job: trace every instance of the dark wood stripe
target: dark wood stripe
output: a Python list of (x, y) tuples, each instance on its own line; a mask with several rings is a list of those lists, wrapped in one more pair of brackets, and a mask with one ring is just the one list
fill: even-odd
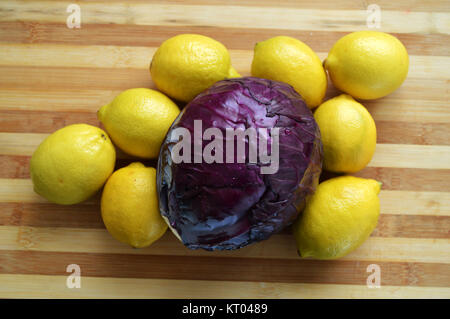
[(29, 156), (18, 156), (0, 155), (0, 178), (18, 178), (23, 179), (30, 178), (29, 166), (30, 158)]
[[(109, 24), (83, 24), (81, 29), (68, 29), (64, 23), (17, 22), (0, 22), (0, 41), (11, 43), (53, 43), (77, 45), (106, 45), (129, 46), (150, 46), (157, 47), (166, 39), (181, 33), (197, 33), (212, 37), (221, 42), (230, 49), (242, 49), (253, 50), (255, 43), (274, 36), (283, 35), (295, 37), (306, 43), (314, 50), (318, 52), (328, 52), (336, 41), (349, 32), (311, 31), (264, 29), (251, 29), (198, 26), (156, 26)], [(450, 47), (442, 44), (450, 42), (450, 35), (433, 34), (392, 33), (402, 41), (411, 55), (425, 55), (446, 56), (450, 55)]]
[(377, 143), (394, 144), (405, 144), (428, 145), (450, 145), (450, 125), (447, 123), (419, 123), (409, 122), (387, 121), (376, 121), (377, 133)]
[[(101, 217), (99, 200), (91, 204), (81, 204), (69, 206), (65, 206), (48, 203), (37, 204), (23, 203), (0, 203), (0, 225), (13, 226), (48, 227), (57, 227), (91, 229), (103, 229), (104, 227)], [(371, 236), (378, 237), (394, 237), (417, 238), (450, 238), (450, 216), (401, 215), (395, 215), (381, 214), (379, 220), (377, 227)], [(281, 233), (287, 235), (292, 232), (289, 227)], [(100, 194), (96, 197), (100, 198)]]
[[(19, 111), (13, 110), (0, 110), (0, 123), (2, 132), (31, 133), (52, 133), (56, 130), (68, 125), (79, 123), (84, 123), (96, 126), (100, 126), (100, 121), (97, 119), (96, 110), (89, 112), (71, 112), (39, 111), (23, 110)], [(97, 108), (102, 107), (99, 104)]]
[(23, 88), (45, 90), (49, 88), (53, 90), (58, 89), (83, 89), (124, 90), (130, 88), (155, 88), (150, 76), (149, 70), (143, 69), (86, 68), (54, 67), (36, 67), (14, 66), (2, 66), (0, 69), (0, 86), (5, 89), (18, 88)]
[(376, 167), (367, 167), (353, 175), (366, 178), (373, 178), (383, 183), (382, 189), (389, 190), (399, 190), (422, 191), (435, 191), (450, 192), (450, 184), (448, 181), (450, 178), (450, 169), (430, 169), (408, 168), (398, 168)]
[[(31, 274), (67, 276), (66, 267), (70, 264), (78, 264), (81, 269), (81, 276), (125, 278), (149, 278), (203, 280), (238, 281), (257, 281), (299, 283), (345, 284), (365, 285), (368, 278), (367, 267), (371, 262), (337, 260), (338, 261), (316, 261), (312, 260), (231, 258), (213, 257), (167, 256), (116, 254), (99, 254), (22, 251), (1, 251), (0, 273), (7, 274)], [(450, 285), (450, 265), (437, 263), (377, 262), (381, 270), (381, 285), (410, 286), (425, 286), (446, 287)]]
[[(100, 211), (100, 201), (98, 200), (91, 204), (65, 205), (58, 205), (50, 203), (0, 203), (0, 225), (13, 226), (51, 227), (81, 228), (84, 229), (100, 229), (104, 227)], [(97, 195), (99, 200), (100, 195)]]
[(375, 237), (394, 237), (417, 238), (437, 238), (450, 239), (450, 216), (434, 216), (412, 215), (384, 215), (380, 215), (377, 227), (371, 235)]

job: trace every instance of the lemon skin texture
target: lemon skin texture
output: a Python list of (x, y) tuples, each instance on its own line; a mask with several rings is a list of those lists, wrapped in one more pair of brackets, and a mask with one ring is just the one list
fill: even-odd
[(409, 59), (407, 51), (403, 44), (395, 37), (386, 33), (374, 31), (361, 31), (349, 34), (338, 40), (334, 45), (324, 63), (324, 65), (329, 74), (334, 86), (340, 90), (349, 94), (355, 98), (360, 99), (375, 99), (383, 97), (396, 90), (403, 83), (407, 76), (409, 65)]
[(102, 107), (97, 114), (114, 143), (125, 152), (131, 155), (142, 158), (156, 158), (164, 138), (172, 123), (180, 112), (178, 106), (166, 96), (159, 91), (143, 88), (136, 88), (127, 90), (121, 93), (110, 103)]
[(38, 147), (33, 154), (30, 163), (30, 172), (35, 192), (53, 203), (68, 205), (79, 203), (87, 199), (93, 195), (101, 188), (113, 171), (116, 157), (115, 149), (107, 134), (100, 128), (85, 124), (75, 124), (61, 128), (46, 138)]
[(181, 34), (165, 40), (154, 54), (150, 66), (150, 71), (152, 78), (158, 89), (174, 99), (185, 102), (189, 102), (197, 95), (208, 88), (213, 84), (218, 81), (234, 77), (241, 77), (231, 65), (231, 61), (229, 53), (223, 44), (209, 37), (197, 34)]
[(113, 173), (107, 182), (102, 193), (101, 206), (102, 219), (108, 231), (114, 238), (135, 248), (142, 248), (150, 245), (161, 237), (167, 229), (167, 225), (160, 215), (158, 204), (156, 184), (156, 169), (149, 167), (145, 167), (142, 163), (136, 162), (126, 167), (120, 169)]
[(342, 176), (322, 182), (308, 201), (304, 210), (293, 226), (299, 254), (302, 257), (311, 257), (317, 259), (336, 259), (344, 256), (356, 249), (368, 238), (377, 225), (380, 209), (378, 194), (382, 184), (372, 179), (366, 179), (350, 176)]
[(314, 113), (315, 119), (320, 129), (324, 152), (323, 166), (325, 170), (338, 173), (354, 173), (364, 168), (371, 160), (375, 151), (377, 135), (375, 122), (370, 114), (365, 107), (356, 101), (349, 95), (343, 94), (325, 102), (318, 107)]
[(310, 47), (297, 39), (285, 36), (279, 36), (260, 42), (255, 45), (251, 70), (252, 76), (288, 83), (303, 97), (309, 108), (313, 108), (319, 105), (324, 97), (327, 89), (327, 79), (325, 71), (319, 58)]

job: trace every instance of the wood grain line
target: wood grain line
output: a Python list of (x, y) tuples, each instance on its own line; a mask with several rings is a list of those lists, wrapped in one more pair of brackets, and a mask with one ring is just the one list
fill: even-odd
[[(406, 122), (424, 123), (428, 122), (439, 123), (450, 123), (450, 112), (445, 102), (429, 97), (430, 99), (422, 97), (423, 98), (410, 99), (415, 95), (411, 86), (411, 89), (408, 88), (407, 92), (401, 89), (394, 92), (391, 95), (381, 99), (370, 101), (365, 101), (361, 103), (368, 109), (375, 121), (381, 120), (383, 121), (394, 120), (401, 125)], [(448, 97), (448, 89), (444, 89), (438, 93), (440, 97)], [(334, 96), (334, 94), (330, 94), (329, 97)], [(419, 91), (419, 88), (414, 89)]]
[[(0, 123), (2, 132), (21, 133), (53, 133), (54, 131), (67, 125), (78, 123), (84, 123), (96, 126), (100, 125), (95, 111), (51, 111), (19, 110), (9, 109), (3, 110), (1, 92), (0, 93)], [(395, 144), (437, 145), (450, 145), (450, 125), (443, 123), (424, 123), (406, 122), (386, 121), (376, 120), (378, 143)], [(20, 101), (26, 101), (26, 97), (22, 97)], [(45, 103), (50, 107), (47, 103), (52, 103), (48, 101)], [(98, 100), (97, 96), (94, 100)]]
[[(236, 49), (253, 50), (255, 42), (261, 41), (279, 35), (284, 35), (297, 38), (308, 44), (315, 52), (328, 52), (336, 41), (349, 32), (333, 31), (298, 30), (274, 29), (260, 29), (249, 27), (244, 29), (240, 27), (182, 26), (173, 26), (114, 24), (89, 24), (84, 22), (81, 29), (68, 29), (65, 23), (47, 23), (39, 21), (0, 21), (0, 41), (6, 43), (51, 43), (75, 45), (105, 45), (128, 46), (152, 46), (157, 47), (166, 39), (181, 33), (197, 33), (211, 37), (221, 42), (229, 49)], [(393, 33), (404, 44), (410, 54), (415, 55), (450, 56), (450, 47), (441, 44), (450, 42), (450, 36), (442, 34)]]
[(409, 191), (387, 190), (381, 190), (379, 196), (380, 200), (381, 210), (384, 214), (431, 215), (450, 216), (450, 193), (440, 192), (429, 192)]
[[(450, 191), (450, 186), (447, 177), (450, 177), (450, 170), (444, 169), (435, 169), (401, 168), (377, 167), (367, 167), (357, 173), (351, 174), (353, 175), (366, 178), (372, 178), (383, 183), (382, 189), (385, 190), (424, 191), (432, 191), (445, 192)], [(329, 172), (324, 172), (323, 175), (325, 175)]]
[(0, 225), (7, 226), (21, 226), (44, 227), (88, 228), (97, 229), (105, 229), (101, 216), (100, 209), (100, 202), (96, 201), (89, 204), (84, 203), (76, 205), (60, 205), (49, 203), (0, 203)]
[[(30, 179), (0, 179), (0, 202), (14, 202), (37, 203), (48, 203), (48, 201), (34, 192), (32, 183)], [(95, 201), (96, 197), (95, 196), (92, 198), (87, 200), (86, 203), (91, 203)]]
[[(385, 167), (408, 168), (431, 169), (450, 169), (450, 146), (444, 145), (419, 145), (397, 144), (377, 144), (375, 153), (368, 167)], [(31, 156), (36, 148), (49, 134), (31, 133), (10, 133), (0, 132), (0, 155)], [(123, 158), (123, 154), (117, 154), (117, 158)]]
[(132, 298), (136, 299), (149, 298), (179, 298), (183, 299), (196, 298), (225, 298), (229, 299), (248, 298), (348, 298), (427, 298), (450, 299), (450, 288), (431, 287), (384, 286), (379, 289), (370, 289), (365, 285), (302, 284), (288, 283), (206, 281), (194, 280), (182, 280), (127, 278), (108, 278), (90, 277), (82, 278), (82, 289), (68, 289), (66, 285), (67, 276), (28, 275), (14, 274), (0, 274), (0, 298)]
[[(379, 194), (382, 214), (409, 215), (422, 215), (445, 216), (450, 216), (450, 192), (411, 191), (397, 190), (382, 190)], [(34, 193), (31, 180), (27, 179), (6, 179), (0, 178), (0, 202), (11, 203), (49, 203), (46, 200)], [(87, 201), (89, 204), (94, 202), (99, 199), (95, 197)]]
[[(306, 0), (285, 0), (281, 2), (274, 0), (267, 0), (263, 1), (257, 0), (190, 0), (189, 3), (195, 5), (231, 5), (265, 7), (303, 8), (314, 9), (328, 9), (335, 6), (335, 2), (329, 0), (313, 2)], [(445, 0), (431, 0), (424, 3), (419, 0), (415, 0), (403, 3), (404, 2), (398, 2), (394, 3), (388, 0), (378, 0), (377, 3), (383, 10), (399, 10), (408, 12), (412, 11), (419, 12), (446, 12), (450, 11), (448, 4)], [(367, 3), (354, 0), (341, 0), (339, 3), (339, 9), (354, 9), (367, 10)], [(133, 3), (162, 4), (185, 4), (186, 0), (133, 0)], [(75, 3), (98, 2), (100, 0), (76, 0)], [(110, 0), (107, 2), (119, 2), (123, 0)], [(64, 0), (49, 0), (52, 1), (66, 1)]]
[[(33, 44), (0, 44), (0, 65), (6, 66), (10, 65), (44, 67), (67, 67), (90, 68), (126, 68), (143, 69), (148, 70), (152, 58), (158, 47), (136, 47), (89, 45)], [(410, 67), (408, 75), (409, 78), (428, 78), (431, 73), (434, 79), (450, 79), (450, 57), (444, 56), (420, 56), (410, 55)], [(253, 57), (253, 50), (230, 50), (231, 61), (234, 67), (240, 72), (246, 74), (250, 74), (251, 65)], [(320, 59), (323, 60), (328, 56), (328, 52), (316, 52)]]
[[(25, 179), (31, 179), (30, 175), (29, 164), (31, 157), (29, 156), (18, 156), (0, 155), (0, 178)], [(138, 161), (142, 163), (146, 166), (155, 167), (156, 169), (157, 163), (157, 159), (145, 159), (127, 158), (128, 155), (122, 153), (122, 151), (118, 150), (121, 158), (116, 161), (115, 170), (127, 166), (133, 162)], [(440, 192), (444, 189), (439, 188)], [(438, 187), (436, 184), (436, 190)]]
[[(84, 90), (88, 87), (92, 89), (107, 90), (124, 90), (130, 88), (142, 87), (155, 88), (148, 70), (144, 69), (104, 68), (96, 68), (94, 73), (92, 68), (46, 67), (16, 66), (0, 66), (0, 85), (1, 89), (26, 90), (57, 91)], [(438, 101), (437, 107), (442, 108), (448, 100), (448, 79), (436, 79), (432, 78), (422, 79), (408, 78), (398, 90), (389, 95), (389, 99), (401, 100), (399, 99), (415, 100), (412, 104), (417, 104), (419, 112), (414, 113), (414, 107), (409, 106), (402, 109), (405, 117), (413, 117), (415, 121), (425, 113), (434, 111), (425, 108), (421, 101)], [(386, 107), (395, 107), (394, 112), (398, 112), (401, 109), (384, 103), (384, 108), (374, 108), (374, 112), (387, 112)], [(340, 92), (329, 84), (328, 97), (336, 96)], [(448, 111), (444, 110), (445, 118), (436, 122), (449, 122)], [(381, 104), (384, 99), (379, 99), (376, 103)], [(402, 117), (396, 116), (400, 122)], [(242, 73), (243, 77), (249, 74)], [(375, 105), (374, 102), (367, 105)], [(405, 103), (399, 102), (402, 106)], [(393, 112), (390, 108), (388, 112)]]
[[(450, 192), (450, 184), (446, 181), (450, 180), (450, 170), (432, 169), (393, 168), (375, 167), (367, 167), (361, 171), (352, 175), (375, 179), (383, 183), (383, 190), (425, 191)], [(0, 178), (9, 179), (30, 179), (29, 163), (31, 156), (0, 155)], [(124, 167), (138, 159), (119, 159), (116, 163), (116, 169)], [(156, 160), (138, 160), (147, 166), (156, 167)], [(321, 179), (322, 180), (337, 176), (338, 175), (327, 172), (323, 172)]]
[(450, 146), (424, 145), (415, 145), (393, 144), (377, 144), (375, 153), (368, 167), (391, 167), (428, 169), (450, 169)]
[[(419, 134), (431, 134), (435, 139), (437, 135), (442, 135), (443, 141), (448, 141), (448, 135), (446, 129), (450, 120), (450, 112), (446, 102), (437, 100), (417, 99), (406, 97), (406, 93), (402, 93), (403, 87), (387, 97), (377, 100), (363, 102), (374, 118), (378, 125), (382, 126), (377, 130), (390, 129), (393, 134), (398, 133), (402, 126), (407, 130), (410, 126), (415, 127), (423, 123), (443, 124), (432, 130), (425, 126), (421, 129), (412, 129), (411, 134), (396, 134), (400, 135), (410, 135), (415, 137)], [(69, 85), (61, 90), (46, 88), (41, 91), (28, 88), (16, 88), (0, 89), (0, 111), (25, 111), (32, 116), (30, 111), (51, 112), (73, 112), (96, 113), (100, 106), (110, 102), (122, 90), (118, 89), (114, 90), (109, 89), (101, 90), (72, 89)], [(329, 97), (339, 92), (330, 92)], [(430, 143), (445, 145), (445, 143)], [(389, 123), (384, 125), (380, 121)], [(440, 99), (446, 97), (441, 95)]]
[(450, 239), (450, 218), (447, 216), (430, 216), (398, 215), (381, 214), (376, 228), (372, 234), (373, 237), (393, 237), (416, 238), (445, 238)]
[[(150, 255), (199, 256), (255, 258), (284, 259), (298, 259), (295, 241), (291, 234), (280, 234), (274, 235), (268, 240), (245, 247), (236, 251), (208, 251), (198, 250), (192, 251), (182, 245), (172, 233), (168, 232), (160, 239), (149, 247), (142, 249), (134, 249), (113, 239), (105, 229), (56, 228), (44, 227), (14, 226), (0, 226), (0, 250), (24, 250), (58, 252), (101, 253)], [(356, 250), (341, 259), (350, 260), (388, 262), (450, 263), (450, 238), (442, 239), (386, 237), (370, 237)]]
[[(0, 203), (0, 225), (7, 226), (53, 227), (78, 228), (105, 229), (100, 214), (100, 203), (97, 202), (89, 204), (84, 204), (65, 206), (47, 203)], [(392, 215), (381, 213), (377, 227), (371, 235), (375, 237), (393, 237), (416, 238), (450, 238), (450, 216), (416, 215)], [(281, 234), (289, 234), (291, 229), (287, 229)]]
[(388, 121), (376, 120), (377, 134), (377, 142), (383, 144), (406, 144), (429, 145), (450, 145), (450, 125), (443, 123), (416, 123), (410, 122)]
[[(56, 130), (71, 124), (82, 123), (89, 124), (95, 126), (101, 126), (100, 122), (97, 118), (96, 112), (73, 112), (67, 111), (63, 112), (47, 111), (26, 111), (6, 110), (4, 111), (0, 109), (0, 123), (2, 132), (43, 133), (52, 133)], [(412, 130), (410, 131), (419, 133), (420, 129)], [(437, 124), (437, 130), (441, 125), (442, 124)], [(425, 127), (422, 131), (426, 131)], [(428, 126), (425, 123), (424, 126)]]
[[(348, 284), (365, 285), (368, 276), (367, 267), (371, 262), (348, 261), (344, 260), (329, 261), (290, 259), (260, 259), (204, 257), (174, 256), (135, 255), (113, 254), (98, 254), (22, 251), (0, 251), (5, 261), (0, 264), (0, 274), (23, 274), (64, 276), (67, 265), (76, 264), (81, 268), (82, 277), (145, 278), (161, 279), (231, 281), (239, 281), (256, 282), (263, 278), (268, 282), (329, 284)], [(428, 263), (400, 263), (378, 262), (381, 272), (381, 285), (436, 287), (450, 287), (450, 264)], [(105, 270), (98, 265), (108, 265)]]
[[(342, 10), (308, 9), (268, 7), (252, 7), (232, 5), (214, 5), (157, 4), (135, 3), (131, 6), (123, 3), (113, 3), (109, 4), (88, 2), (83, 4), (83, 23), (108, 23), (142, 25), (181, 26), (210, 26), (233, 27), (237, 25), (246, 28), (302, 30), (339, 31), (350, 31), (367, 30), (367, 10)], [(411, 12), (383, 10), (383, 21), (380, 31), (388, 32), (411, 33), (450, 34), (450, 28), (447, 23), (449, 14), (445, 12)], [(62, 2), (35, 1), (31, 2), (19, 2), (3, 0), (0, 10), (1, 21), (37, 21), (66, 23), (67, 16), (66, 12), (67, 4)]]
[(149, 71), (141, 69), (113, 69), (109, 68), (96, 69), (94, 73), (92, 68), (76, 68), (54, 67), (30, 67), (10, 66), (12, 67), (0, 66), (0, 86), (4, 89), (16, 89), (18, 88), (44, 91), (49, 89), (54, 90), (82, 90), (88, 88), (106, 90), (124, 90), (130, 88), (144, 87), (147, 88), (156, 88), (151, 80)]
[(65, 90), (53, 90), (47, 89), (43, 91), (15, 89), (0, 89), (0, 110), (19, 110), (29, 112), (33, 111), (54, 113), (52, 112), (66, 112), (96, 113), (99, 108), (103, 105), (110, 102), (113, 98), (121, 92), (120, 90), (88, 90), (84, 89), (78, 90), (74, 90), (69, 87)]

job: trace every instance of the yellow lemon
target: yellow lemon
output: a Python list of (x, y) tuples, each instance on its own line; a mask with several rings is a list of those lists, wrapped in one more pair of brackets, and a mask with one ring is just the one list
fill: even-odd
[(333, 178), (319, 184), (316, 191), (309, 199), (303, 212), (295, 223), (293, 227), (299, 253), (301, 257), (311, 257), (319, 259), (336, 259), (349, 253), (361, 245), (369, 236), (377, 225), (380, 209), (378, 194), (381, 187), (380, 183), (372, 179), (367, 179), (350, 176)]
[(359, 99), (376, 99), (387, 95), (397, 89), (403, 82), (407, 76), (409, 64), (409, 59), (407, 51), (403, 44), (395, 37), (386, 33), (374, 31), (361, 31), (348, 34), (337, 41), (332, 48), (323, 64), (326, 68), (335, 87)]
[(375, 123), (369, 112), (349, 95), (343, 94), (325, 102), (318, 107), (314, 114), (315, 119), (320, 129), (324, 153), (324, 158), (323, 165), (325, 170), (341, 173), (351, 173), (356, 172), (364, 168), (371, 160), (375, 151), (376, 145), (376, 128)]
[(35, 192), (52, 202), (60, 204), (75, 204), (86, 200), (99, 190), (113, 171), (116, 157), (114, 146), (106, 133), (100, 128), (85, 124), (75, 124), (61, 128), (46, 138), (33, 153), (30, 164), (30, 172)]
[(150, 64), (150, 71), (152, 78), (158, 89), (175, 99), (182, 101), (187, 102), (216, 82), (227, 78), (238, 77), (240, 76), (232, 66), (229, 53), (223, 44), (209, 37), (197, 34), (181, 34), (164, 41), (155, 53)]
[(136, 248), (140, 248), (148, 246), (157, 240), (164, 234), (167, 229), (167, 225), (160, 215), (158, 203), (156, 184), (156, 169), (149, 167), (145, 167), (142, 163), (136, 162), (114, 172), (108, 180), (103, 191), (101, 201), (101, 212), (104, 224), (111, 235), (119, 241), (130, 245)]
[(128, 154), (143, 158), (157, 158), (163, 140), (170, 126), (180, 112), (176, 104), (163, 94), (154, 90), (143, 88), (136, 88), (127, 90), (121, 93), (110, 103), (102, 107), (98, 112), (98, 117), (116, 145)]
[(309, 108), (313, 108), (320, 104), (325, 95), (327, 84), (327, 78), (321, 62), (318, 56), (313, 52), (311, 48), (299, 40), (285, 36), (279, 36), (260, 42), (255, 45), (251, 71), (253, 76), (284, 82), (289, 84), (303, 97)]

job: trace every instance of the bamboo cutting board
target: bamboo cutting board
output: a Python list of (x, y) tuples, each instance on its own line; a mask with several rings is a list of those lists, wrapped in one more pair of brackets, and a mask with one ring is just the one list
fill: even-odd
[[(54, 205), (33, 193), (29, 172), (30, 156), (39, 143), (50, 133), (66, 125), (81, 122), (97, 125), (96, 110), (122, 90), (135, 87), (154, 87), (147, 69), (152, 55), (162, 41), (179, 33), (200, 33), (218, 39), (230, 49), (233, 64), (242, 75), (249, 75), (254, 43), (278, 35), (293, 36), (307, 43), (323, 59), (335, 41), (348, 32), (368, 29), (366, 22), (368, 15), (366, 1), (247, 0), (237, 1), (178, 0), (50, 1), (0, 1), (0, 297), (46, 297), (214, 298), (381, 298), (450, 297), (450, 109), (448, 105), (450, 72), (450, 3), (446, 0), (418, 1), (375, 1), (381, 9), (381, 31), (393, 33), (405, 44), (410, 55), (410, 71), (407, 79), (400, 89), (385, 98), (364, 103), (376, 121), (378, 133), (377, 149), (372, 161), (358, 176), (374, 178), (384, 183), (380, 194), (381, 214), (378, 226), (370, 238), (355, 252), (337, 261), (300, 260), (292, 236), (287, 230), (263, 242), (232, 252), (189, 251), (169, 232), (150, 248), (135, 250), (115, 241), (106, 231), (101, 221), (98, 196), (85, 203), (73, 206)], [(66, 287), (67, 265), (78, 264), (81, 270), (81, 289)], [(81, 8), (81, 27), (71, 29), (66, 26), (67, 8), (73, 2)], [(368, 288), (366, 284), (371, 263), (380, 266), (381, 288)], [(327, 96), (335, 96), (339, 93), (330, 85)], [(130, 160), (122, 157), (118, 165), (126, 165)]]

